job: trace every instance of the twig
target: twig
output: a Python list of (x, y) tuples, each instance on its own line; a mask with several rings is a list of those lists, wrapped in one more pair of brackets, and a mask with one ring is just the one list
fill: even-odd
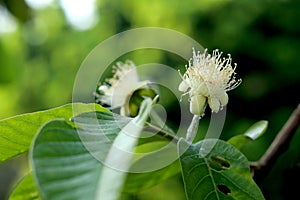
[(174, 134), (162, 129), (163, 128), (158, 127), (155, 125), (148, 122), (145, 123), (149, 126), (147, 127), (149, 127), (156, 131), (158, 131), (158, 133), (157, 134), (162, 136), (170, 140), (175, 142), (176, 143), (178, 142), (179, 138)]
[(300, 105), (299, 103), (296, 109), (295, 109), (288, 120), (280, 131), (275, 138), (270, 146), (265, 153), (260, 159), (257, 163), (253, 163), (249, 166), (254, 170), (254, 178), (257, 182), (258, 181), (262, 179), (266, 176), (268, 171), (272, 168), (273, 164), (275, 163), (279, 156), (287, 150), (291, 140), (300, 124)]

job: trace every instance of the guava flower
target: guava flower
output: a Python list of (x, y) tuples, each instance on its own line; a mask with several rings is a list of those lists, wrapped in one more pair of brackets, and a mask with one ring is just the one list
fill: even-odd
[(193, 48), (193, 56), (189, 62), (189, 67), (186, 66), (186, 71), (183, 76), (181, 74), (182, 81), (180, 84), (178, 89), (186, 95), (189, 94), (190, 108), (190, 112), (195, 115), (203, 115), (207, 103), (213, 112), (217, 112), (228, 104), (228, 97), (227, 92), (237, 87), (241, 83), (241, 79), (236, 80), (235, 73), (236, 64), (232, 65), (232, 59), (229, 53), (227, 58), (221, 58), (222, 53), (217, 49), (213, 51), (212, 55), (207, 53), (207, 49), (205, 49), (204, 53), (197, 52), (197, 54)]
[(110, 109), (115, 109), (113, 108), (121, 107), (125, 104), (127, 100), (136, 89), (140, 87), (145, 86), (148, 82), (144, 81), (140, 83), (135, 64), (131, 61), (127, 60), (125, 63), (121, 62), (117, 62), (113, 67), (113, 73), (114, 73), (113, 77), (105, 80), (105, 83), (99, 86), (96, 94), (95, 92), (96, 102), (99, 103), (108, 105)]

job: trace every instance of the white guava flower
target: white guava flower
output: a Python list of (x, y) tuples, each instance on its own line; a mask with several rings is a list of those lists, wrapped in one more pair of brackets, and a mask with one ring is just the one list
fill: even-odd
[(193, 56), (189, 62), (189, 67), (186, 66), (186, 71), (183, 76), (181, 74), (182, 81), (180, 84), (178, 89), (186, 95), (189, 94), (190, 99), (190, 113), (197, 115), (203, 115), (207, 102), (213, 113), (214, 112), (217, 112), (228, 104), (228, 96), (226, 92), (235, 88), (241, 83), (241, 79), (235, 79), (235, 74), (236, 63), (233, 68), (231, 63), (232, 61), (230, 54), (228, 54), (228, 58), (221, 58), (222, 53), (217, 49), (213, 51), (212, 55), (207, 53), (207, 48), (203, 53), (197, 52), (197, 54), (193, 48)]
[(128, 60), (125, 63), (121, 62), (117, 62), (113, 67), (113, 73), (114, 73), (113, 77), (105, 80), (105, 83), (98, 87), (98, 93), (95, 93), (96, 101), (98, 103), (105, 104), (111, 106), (108, 108), (112, 109), (116, 108), (121, 107), (125, 104), (128, 99), (136, 89), (141, 87), (147, 85), (148, 81), (140, 81), (138, 76), (136, 67), (133, 62)]

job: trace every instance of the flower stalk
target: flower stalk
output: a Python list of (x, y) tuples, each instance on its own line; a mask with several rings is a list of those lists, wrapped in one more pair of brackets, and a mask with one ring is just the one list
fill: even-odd
[(199, 123), (201, 116), (197, 115), (194, 115), (190, 125), (187, 130), (186, 139), (188, 142), (192, 142), (192, 141), (196, 135), (198, 129)]

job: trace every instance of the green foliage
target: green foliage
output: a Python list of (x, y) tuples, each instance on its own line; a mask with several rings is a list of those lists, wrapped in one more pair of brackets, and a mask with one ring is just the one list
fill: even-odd
[[(129, 1), (118, 1), (98, 0), (96, 7), (100, 19), (94, 28), (86, 31), (78, 31), (71, 28), (58, 4), (41, 9), (28, 9), (24, 0), (19, 1), (1, 0), (0, 3), (22, 22), (27, 20), (29, 15), (33, 20), (30, 27), (28, 23), (18, 23), (16, 31), (0, 35), (0, 118), (12, 116), (16, 114), (42, 110), (61, 105), (71, 101), (71, 93), (75, 74), (82, 61), (91, 50), (100, 42), (112, 35), (131, 28), (149, 26), (170, 28), (184, 33), (201, 42), (204, 47), (211, 49), (216, 47), (224, 50), (224, 54), (232, 53), (234, 61), (238, 63), (237, 72), (241, 75), (243, 82), (239, 88), (231, 93), (226, 123), (221, 137), (228, 138), (232, 137), (234, 133), (241, 133), (250, 126), (253, 121), (260, 120), (262, 116), (270, 122), (267, 133), (253, 141), (242, 135), (236, 136), (238, 146), (247, 142), (243, 149), (247, 158), (254, 161), (265, 151), (290, 114), (294, 106), (298, 104), (298, 99), (294, 97), (299, 88), (299, 60), (297, 56), (300, 48), (299, 37), (300, 26), (294, 24), (300, 20), (299, 10), (300, 2), (296, 0), (282, 1), (261, 1), (257, 0), (249, 1), (245, 0), (237, 1), (205, 0), (179, 1), (181, 0), (163, 1), (156, 0), (150, 3), (137, 0)], [(299, 168), (299, 148), (300, 135), (299, 129), (287, 151), (274, 166), (267, 178), (259, 183), (267, 199), (279, 200), (291, 198), (298, 194), (293, 183), (300, 178), (299, 173), (295, 173)], [(0, 160), (4, 160), (28, 150), (30, 140), (37, 131), (38, 126), (29, 131), (32, 125), (28, 123), (28, 131), (22, 139), (16, 131), (15, 136), (26, 145), (14, 144), (13, 134), (3, 134), (0, 124), (0, 144), (8, 145), (8, 151), (0, 145)], [(172, 55), (147, 49), (132, 57), (128, 55), (138, 65), (151, 62), (164, 63), (177, 69), (183, 65), (183, 61)], [(174, 101), (169, 97), (165, 99), (169, 122), (176, 124), (179, 117), (178, 111), (174, 107)], [(200, 124), (200, 133), (204, 132), (208, 123), (205, 117)], [(44, 40), (40, 43), (32, 43), (29, 39), (39, 39), (41, 35)], [(2, 187), (10, 185), (7, 179), (1, 179)], [(178, 193), (178, 188), (172, 188), (174, 194)], [(0, 168), (0, 175), (7, 172)], [(161, 187), (160, 193), (164, 191), (167, 187)], [(40, 32), (39, 25), (45, 28)], [(3, 152), (10, 153), (3, 156)], [(56, 116), (61, 119), (65, 116)]]
[(40, 190), (42, 198), (49, 199), (68, 199), (66, 198), (75, 199), (94, 199), (101, 168), (101, 163), (96, 160), (86, 149), (82, 143), (76, 129), (64, 121), (60, 120), (55, 120), (49, 122), (43, 126), (34, 142), (32, 152), (32, 165), (35, 179)]
[(9, 200), (39, 200), (41, 199), (38, 191), (34, 182), (33, 177), (31, 172), (24, 177), (22, 179), (10, 195)]
[(30, 20), (31, 16), (31, 10), (27, 4), (26, 4), (25, 0), (17, 0), (19, 1), (13, 0), (0, 0), (0, 5), (3, 4), (20, 22), (24, 23)]
[(244, 135), (252, 139), (253, 140), (257, 139), (258, 138), (263, 134), (264, 134), (268, 126), (268, 121), (264, 120), (260, 120), (262, 121), (257, 122), (250, 127), (245, 131)]
[(243, 135), (238, 135), (233, 137), (228, 140), (228, 144), (229, 143), (234, 146), (239, 150), (249, 142), (257, 139), (262, 136), (265, 132), (268, 126), (268, 122), (264, 120), (260, 120), (262, 121), (257, 122), (247, 129)]
[[(153, 102), (149, 98), (143, 102), (139, 115), (132, 119), (115, 115), (111, 113), (96, 112), (97, 124), (92, 123), (91, 117), (95, 116), (95, 113), (84, 113), (71, 119), (75, 122), (77, 129), (64, 121), (58, 120), (51, 121), (43, 126), (40, 130), (33, 144), (31, 156), (33, 168), (37, 183), (40, 189), (42, 197), (49, 199), (97, 199), (105, 197), (107, 199), (116, 199), (119, 195), (126, 177), (126, 173), (116, 170), (112, 167), (103, 165), (111, 162), (110, 158), (122, 162), (118, 164), (123, 166), (125, 170), (129, 168), (132, 159), (120, 151), (116, 151), (116, 147), (123, 147), (125, 152), (132, 152), (137, 142), (137, 137), (133, 139), (127, 135), (127, 131), (137, 136), (141, 133), (142, 128), (149, 113)], [(93, 155), (100, 159), (104, 160), (96, 160)], [(83, 142), (80, 134), (84, 137)], [(99, 122), (100, 127), (96, 126)], [(83, 145), (87, 145), (87, 148)]]
[(57, 108), (31, 113), (20, 115), (6, 119), (0, 120), (0, 163), (10, 158), (25, 152), (29, 150), (30, 145), (35, 135), (40, 127), (45, 123), (50, 120), (58, 118), (63, 118), (67, 120), (73, 116), (73, 107), (76, 107), (76, 111), (79, 112), (90, 111), (95, 109), (104, 111), (105, 109), (96, 104), (85, 104), (80, 103), (76, 104), (68, 104)]
[(168, 166), (158, 170), (149, 172), (141, 173), (128, 173), (125, 184), (123, 190), (124, 193), (134, 193), (132, 194), (138, 193), (147, 189), (151, 188), (156, 185), (180, 173), (180, 167), (179, 162), (178, 160)]
[(246, 157), (236, 149), (234, 147), (223, 141), (215, 139), (211, 139), (203, 140), (195, 144), (191, 144), (183, 139), (181, 139), (178, 144), (180, 159), (187, 198), (188, 200), (209, 199), (242, 199), (246, 200), (250, 199), (261, 200), (264, 198), (260, 190), (252, 179), (250, 173), (249, 163)]
[[(165, 151), (143, 156), (132, 157), (134, 154), (128, 156), (127, 152), (150, 152), (167, 145), (167, 141), (152, 140), (139, 144), (138, 139), (142, 131), (152, 107), (153, 101), (148, 98), (142, 102), (139, 114), (134, 118), (125, 117), (109, 112), (84, 112), (93, 108), (95, 104), (74, 104), (80, 114), (68, 119), (53, 119), (55, 113), (59, 116), (72, 116), (72, 105), (68, 105), (46, 111), (24, 115), (2, 121), (11, 120), (15, 123), (24, 117), (29, 125), (31, 121), (34, 126), (24, 132), (31, 130), (38, 125), (33, 123), (37, 118), (45, 120), (46, 118), (50, 119), (39, 128), (35, 137), (30, 137), (33, 141), (30, 151), (30, 159), (33, 171), (22, 179), (10, 196), (10, 200), (24, 199), (28, 200), (43, 199), (97, 199), (105, 197), (107, 199), (117, 199), (121, 193), (136, 193), (154, 186), (179, 173), (180, 169), (179, 160), (181, 164), (181, 170), (188, 199), (202, 199), (209, 197), (216, 199), (264, 199), (259, 189), (251, 178), (247, 159), (237, 149), (223, 141), (210, 139), (201, 141), (193, 145), (180, 138), (178, 144), (180, 159), (158, 170), (140, 173), (127, 173), (139, 166), (162, 162), (176, 152), (176, 145), (171, 143), (170, 147)], [(262, 125), (256, 125), (247, 130), (247, 135), (252, 136), (261, 130)], [(97, 110), (105, 110), (99, 106)], [(11, 129), (11, 132), (16, 132), (16, 129)]]
[[(180, 167), (179, 162), (180, 161), (176, 160), (169, 164), (163, 163), (170, 157), (174, 157), (174, 152), (175, 154), (177, 148), (175, 143), (170, 143), (170, 141), (166, 141), (162, 140), (158, 141), (151, 141), (151, 140), (147, 143), (141, 144), (135, 148), (135, 153), (150, 153), (142, 156), (136, 155), (130, 169), (131, 173), (128, 173), (125, 184), (123, 190), (124, 193), (137, 193), (150, 188), (180, 173)], [(158, 165), (160, 164), (165, 167), (152, 171), (140, 173), (132, 173), (141, 166), (149, 165), (148, 166), (154, 165), (160, 166)], [(169, 145), (169, 148), (166, 148), (167, 145)], [(165, 148), (164, 150), (160, 148)]]

